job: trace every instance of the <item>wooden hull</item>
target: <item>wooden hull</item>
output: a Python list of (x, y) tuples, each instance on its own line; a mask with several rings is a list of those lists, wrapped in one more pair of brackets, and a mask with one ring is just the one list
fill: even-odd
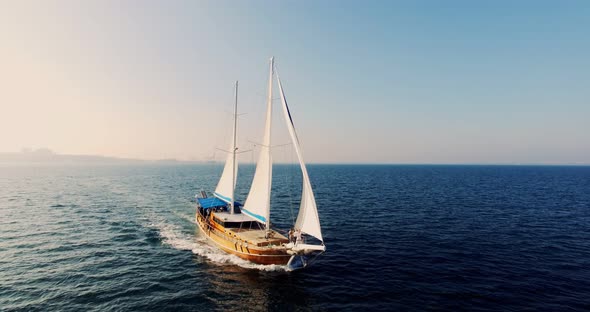
[[(237, 256), (243, 259), (255, 263), (269, 265), (267, 264), (286, 265), (291, 257), (284, 246), (278, 245), (272, 245), (260, 246), (251, 240), (249, 240), (239, 233), (224, 229), (215, 224), (202, 215), (197, 212), (196, 217), (197, 223), (201, 232), (219, 248), (226, 252)], [(213, 218), (211, 215), (209, 219)]]

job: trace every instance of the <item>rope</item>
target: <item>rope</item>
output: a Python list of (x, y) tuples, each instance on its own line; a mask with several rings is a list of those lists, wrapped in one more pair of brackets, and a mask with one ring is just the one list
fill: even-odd
[(325, 253), (325, 251), (322, 251), (322, 252), (318, 254), (314, 257), (312, 258), (308, 261), (307, 262), (306, 266), (308, 266), (312, 264), (312, 263), (316, 261), (317, 258)]
[[(293, 180), (292, 178), (290, 182), (288, 177), (292, 177), (293, 173), (292, 163), (293, 161), (293, 153), (289, 153), (291, 157), (291, 162), (287, 165), (291, 168), (287, 169), (289, 170), (288, 174), (285, 175), (285, 182), (288, 190), (291, 190), (293, 185)], [(288, 191), (289, 199), (289, 204), (290, 210), (291, 222), (293, 226), (295, 225), (295, 221), (293, 205), (293, 196), (292, 192)], [(283, 150), (284, 154), (286, 160), (287, 158), (287, 151), (286, 146)]]

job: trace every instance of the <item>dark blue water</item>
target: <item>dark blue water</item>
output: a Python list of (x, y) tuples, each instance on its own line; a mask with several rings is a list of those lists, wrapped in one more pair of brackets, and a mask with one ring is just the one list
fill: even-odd
[[(590, 167), (478, 166), (371, 166), (311, 165), (309, 171), (316, 193), (324, 236), (328, 250), (313, 266), (303, 271), (285, 272), (282, 267), (253, 265), (222, 253), (206, 244), (193, 223), (194, 207), (191, 199), (198, 189), (214, 189), (222, 167), (201, 165), (155, 166), (0, 167), (0, 311), (37, 311), (218, 310), (552, 310), (590, 310)], [(296, 212), (298, 196), (297, 167), (277, 166), (275, 172), (272, 220), (276, 225), (287, 226)], [(245, 166), (240, 177), (239, 198), (244, 198), (254, 168)]]

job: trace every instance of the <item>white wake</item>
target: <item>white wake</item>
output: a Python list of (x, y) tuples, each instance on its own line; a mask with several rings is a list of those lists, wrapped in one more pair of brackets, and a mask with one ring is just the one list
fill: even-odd
[[(164, 222), (151, 223), (150, 226), (158, 230), (163, 243), (179, 250), (189, 250), (198, 255), (206, 258), (212, 262), (222, 265), (236, 265), (243, 268), (265, 271), (287, 271), (287, 267), (282, 265), (266, 265), (256, 264), (242, 259), (234, 255), (229, 254), (213, 246), (208, 244), (206, 237), (201, 236), (201, 233), (197, 231), (193, 234), (183, 233), (181, 227), (177, 225)], [(185, 216), (180, 216), (184, 219), (188, 220), (192, 223), (196, 223), (193, 220)]]

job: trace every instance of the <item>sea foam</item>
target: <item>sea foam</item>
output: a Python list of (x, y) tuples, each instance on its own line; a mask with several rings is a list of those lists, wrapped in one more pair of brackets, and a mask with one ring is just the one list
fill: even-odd
[[(179, 250), (184, 250), (191, 251), (195, 254), (206, 258), (212, 262), (221, 265), (236, 265), (243, 268), (264, 271), (287, 271), (287, 267), (282, 265), (268, 265), (256, 264), (227, 253), (209, 244), (206, 237), (201, 236), (201, 233), (195, 234), (184, 233), (178, 225), (168, 223), (164, 221), (156, 222), (150, 225), (158, 230), (163, 243)], [(183, 219), (188, 220), (192, 223), (196, 222), (185, 215), (179, 216)]]

